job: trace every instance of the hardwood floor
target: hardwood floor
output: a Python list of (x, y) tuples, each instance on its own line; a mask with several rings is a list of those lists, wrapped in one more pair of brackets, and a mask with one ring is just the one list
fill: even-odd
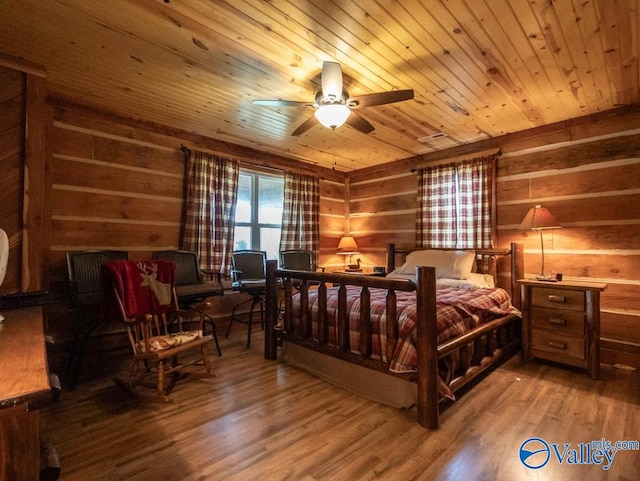
[(490, 376), (444, 411), (441, 428), (432, 432), (417, 425), (415, 410), (399, 410), (368, 401), (285, 364), (262, 359), (262, 332), (257, 331), (250, 350), (245, 349), (246, 338), (240, 326), (235, 326), (230, 340), (221, 335), (222, 358), (212, 354), (216, 377), (204, 379), (183, 379), (175, 386), (168, 404), (137, 404), (112, 382), (111, 366), (127, 367), (127, 358), (113, 357), (98, 364), (94, 378), (83, 381), (73, 392), (63, 392), (58, 404), (43, 410), (42, 433), (56, 444), (62, 468), (62, 481), (326, 480), (580, 480), (637, 480), (640, 469), (640, 451), (618, 451), (608, 471), (601, 466), (568, 464), (569, 454), (561, 464), (553, 456), (546, 466), (536, 470), (526, 468), (519, 459), (519, 448), (528, 437), (540, 437), (548, 443), (558, 443), (561, 455), (567, 442), (573, 450), (594, 440), (638, 440), (640, 436), (640, 374), (603, 366), (601, 381), (590, 380), (586, 374), (536, 362), (522, 366), (518, 355), (488, 375)]

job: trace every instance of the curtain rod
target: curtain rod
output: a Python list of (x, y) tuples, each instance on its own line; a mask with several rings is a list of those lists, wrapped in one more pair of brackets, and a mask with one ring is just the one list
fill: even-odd
[(410, 169), (410, 172), (414, 173), (421, 169), (428, 167), (451, 163), (459, 163), (468, 160), (472, 160), (476, 158), (484, 157), (490, 155), (495, 155), (498, 157), (502, 156), (503, 153), (501, 148), (494, 148), (488, 150), (480, 151), (476, 153), (468, 154), (463, 154), (444, 159), (440, 159), (429, 163), (420, 165), (416, 167)]

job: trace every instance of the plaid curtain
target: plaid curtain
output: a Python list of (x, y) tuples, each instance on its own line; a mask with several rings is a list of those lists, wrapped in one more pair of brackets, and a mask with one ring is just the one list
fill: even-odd
[(205, 270), (210, 270), (228, 276), (231, 269), (231, 259), (234, 245), (235, 217), (239, 171), (238, 162), (211, 154), (195, 151), (189, 155), (185, 224), (182, 242), (182, 249), (198, 252), (200, 259), (200, 267)]
[(430, 167), (418, 170), (418, 201), (419, 205), (416, 229), (417, 243), (421, 247), (444, 248), (493, 248), (495, 237), (495, 204), (494, 199), (495, 171), (497, 154), (489, 156), (477, 158), (459, 163)]
[(280, 244), (280, 250), (297, 249), (311, 250), (316, 260), (319, 247), (319, 182), (317, 178), (309, 175), (290, 173), (285, 173), (284, 192), (284, 203)]

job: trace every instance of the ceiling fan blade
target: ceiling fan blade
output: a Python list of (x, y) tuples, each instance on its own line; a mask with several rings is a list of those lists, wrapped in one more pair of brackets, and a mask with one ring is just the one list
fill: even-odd
[(411, 88), (406, 90), (401, 90), (367, 94), (355, 97), (349, 99), (348, 104), (350, 108), (354, 109), (398, 102), (413, 99), (414, 97), (414, 92)]
[(341, 67), (339, 63), (326, 61), (323, 64), (321, 79), (322, 92), (324, 99), (340, 99), (342, 95), (342, 88), (343, 80)]
[(314, 103), (308, 102), (297, 101), (277, 100), (254, 100), (251, 102), (255, 105), (267, 106), (280, 107), (312, 107)]
[(350, 126), (363, 133), (366, 134), (370, 133), (375, 130), (372, 124), (370, 123), (359, 114), (356, 112), (352, 111), (345, 123)]
[(298, 136), (302, 134), (318, 123), (316, 117), (312, 115), (311, 117), (310, 117), (297, 128), (291, 135), (294, 136)]

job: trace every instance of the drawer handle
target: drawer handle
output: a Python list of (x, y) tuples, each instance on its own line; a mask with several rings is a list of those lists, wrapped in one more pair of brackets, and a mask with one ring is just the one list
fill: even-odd
[(554, 318), (550, 317), (549, 319), (548, 317), (548, 322), (551, 324), (563, 326), (566, 326), (567, 322), (566, 319), (562, 318), (557, 318), (559, 317)]
[(551, 347), (557, 349), (565, 350), (566, 348), (566, 343), (557, 341), (549, 341), (548, 343), (549, 347)]
[(566, 296), (550, 295), (548, 297), (548, 301), (554, 303), (559, 303), (564, 304), (566, 301)]

